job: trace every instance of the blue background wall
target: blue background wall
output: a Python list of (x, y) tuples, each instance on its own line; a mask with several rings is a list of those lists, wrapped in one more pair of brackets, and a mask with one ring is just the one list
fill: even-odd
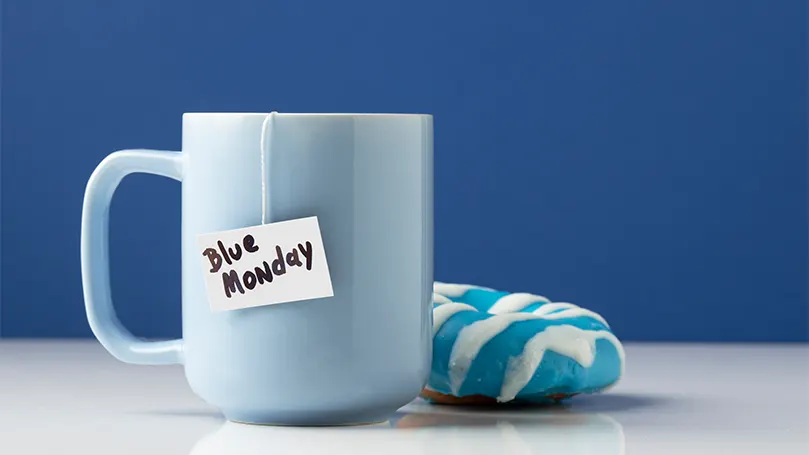
[[(807, 341), (807, 233), (807, 9), (805, 1), (519, 1), (377, 0), (217, 1), (5, 0), (2, 7), (2, 336), (67, 337), (91, 336), (83, 311), (79, 266), (79, 222), (84, 184), (95, 165), (111, 150), (136, 147), (179, 149), (181, 114), (186, 111), (425, 112), (435, 114), (436, 186), (436, 279), (534, 292), (589, 307), (605, 315), (619, 335), (628, 340)], [(179, 335), (179, 184), (157, 177), (133, 176), (123, 182), (110, 215), (114, 295), (122, 320), (142, 337)], [(136, 273), (129, 264), (145, 261), (152, 267)]]

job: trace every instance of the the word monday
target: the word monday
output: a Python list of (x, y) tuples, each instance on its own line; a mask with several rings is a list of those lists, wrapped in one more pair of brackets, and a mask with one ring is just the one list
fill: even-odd
[[(245, 271), (240, 275), (233, 269), (221, 272), (225, 295), (229, 298), (237, 292), (243, 294), (248, 290), (252, 290), (261, 285), (272, 282), (274, 277), (281, 276), (287, 273), (287, 267), (305, 267), (307, 271), (312, 269), (312, 262), (313, 250), (311, 242), (299, 243), (290, 251), (285, 253), (279, 245), (274, 246), (275, 259), (270, 262), (262, 261), (262, 266)], [(202, 254), (207, 257), (211, 265), (210, 273), (218, 273), (225, 264), (232, 266), (246, 255), (259, 253), (260, 249), (252, 235), (248, 234), (244, 236), (241, 244), (237, 243), (231, 248), (226, 248), (222, 241), (217, 241), (216, 248), (209, 247), (204, 250)]]

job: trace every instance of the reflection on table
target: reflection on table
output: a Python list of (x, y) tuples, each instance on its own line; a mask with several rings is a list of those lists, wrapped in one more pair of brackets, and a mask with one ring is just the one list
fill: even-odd
[(249, 425), (227, 422), (214, 432), (201, 439), (191, 451), (191, 455), (228, 455), (325, 453), (332, 454), (383, 454), (387, 455), (505, 453), (512, 455), (545, 454), (622, 455), (626, 452), (622, 425), (608, 415), (576, 413), (560, 407), (541, 409), (466, 409), (421, 404), (411, 405), (385, 423), (353, 427), (305, 428)]

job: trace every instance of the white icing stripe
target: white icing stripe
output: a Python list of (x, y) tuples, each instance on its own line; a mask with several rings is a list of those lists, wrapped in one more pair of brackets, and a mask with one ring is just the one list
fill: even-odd
[(533, 313), (547, 320), (555, 320), (564, 318), (585, 317), (589, 317), (598, 321), (608, 328), (609, 326), (605, 319), (595, 312), (582, 308), (575, 307), (549, 314), (541, 314)]
[[(492, 316), (487, 319), (476, 322), (465, 327), (461, 330), (453, 346), (448, 365), (450, 384), (453, 394), (457, 395), (468, 373), (470, 366), (482, 347), (494, 337), (503, 331), (515, 322), (542, 318), (532, 313), (509, 313), (500, 315)], [(441, 310), (445, 306), (440, 306), (435, 311)]]
[[(555, 314), (547, 315), (540, 315), (532, 313), (506, 313), (504, 314), (494, 315), (487, 319), (476, 322), (465, 327), (461, 330), (451, 352), (448, 366), (449, 372), (450, 384), (453, 394), (457, 395), (465, 380), (472, 363), (484, 345), (508, 328), (514, 322), (543, 319), (554, 319)], [(570, 326), (566, 327), (572, 327), (582, 332), (597, 333), (601, 332), (586, 331)], [(618, 342), (610, 332), (603, 331)], [(436, 312), (448, 305), (436, 307)], [(552, 327), (559, 327), (559, 326), (546, 327), (545, 332)], [(589, 310), (578, 309), (584, 311)]]
[(437, 305), (447, 304), (448, 303), (452, 303), (452, 301), (446, 297), (442, 295), (435, 293), (433, 293), (433, 303)]
[(610, 331), (590, 331), (567, 325), (548, 327), (528, 341), (520, 355), (510, 359), (505, 374), (503, 383), (498, 401), (505, 402), (513, 400), (517, 395), (532, 379), (544, 356), (545, 352), (549, 350), (573, 359), (584, 367), (589, 368), (593, 363), (596, 350), (596, 340), (605, 339), (612, 343), (619, 355), (621, 367), (621, 376), (623, 376), (625, 354), (620, 342)]
[(499, 299), (489, 308), (488, 313), (495, 314), (518, 312), (535, 303), (542, 303), (547, 304), (551, 303), (550, 300), (545, 297), (526, 293), (513, 293), (504, 296)]
[(579, 307), (571, 303), (565, 303), (559, 302), (557, 303), (548, 303), (543, 305), (533, 312), (535, 314), (547, 314), (553, 311), (561, 310), (562, 309), (577, 308)]
[(451, 317), (455, 314), (465, 311), (477, 311), (475, 308), (469, 305), (461, 303), (449, 303), (436, 307), (433, 311), (433, 337), (437, 334), (442, 325)]
[(457, 284), (453, 284), (438, 282), (436, 281), (433, 288), (434, 292), (449, 297), (460, 297), (468, 291), (474, 289), (493, 291), (491, 289), (473, 285)]
[[(605, 319), (595, 312), (582, 308), (570, 303), (551, 303), (546, 297), (523, 293), (515, 293), (504, 296), (496, 301), (488, 311), (491, 314), (504, 314), (518, 312), (535, 303), (545, 303), (532, 313), (549, 320), (554, 320), (563, 318), (584, 317), (590, 317), (602, 323), (605, 327), (609, 327)], [(555, 313), (550, 313), (557, 310), (562, 310)]]

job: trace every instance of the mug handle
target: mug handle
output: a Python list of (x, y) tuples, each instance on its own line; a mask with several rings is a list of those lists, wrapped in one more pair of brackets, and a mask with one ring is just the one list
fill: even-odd
[(184, 161), (182, 152), (175, 152), (137, 149), (116, 151), (102, 160), (90, 177), (86, 187), (83, 204), (81, 235), (81, 267), (86, 314), (93, 333), (105, 349), (116, 358), (126, 363), (150, 365), (182, 364), (183, 339), (164, 341), (147, 341), (137, 338), (121, 324), (115, 312), (111, 296), (109, 269), (108, 226), (110, 204), (116, 189), (125, 176), (138, 172), (159, 175), (182, 181)]

